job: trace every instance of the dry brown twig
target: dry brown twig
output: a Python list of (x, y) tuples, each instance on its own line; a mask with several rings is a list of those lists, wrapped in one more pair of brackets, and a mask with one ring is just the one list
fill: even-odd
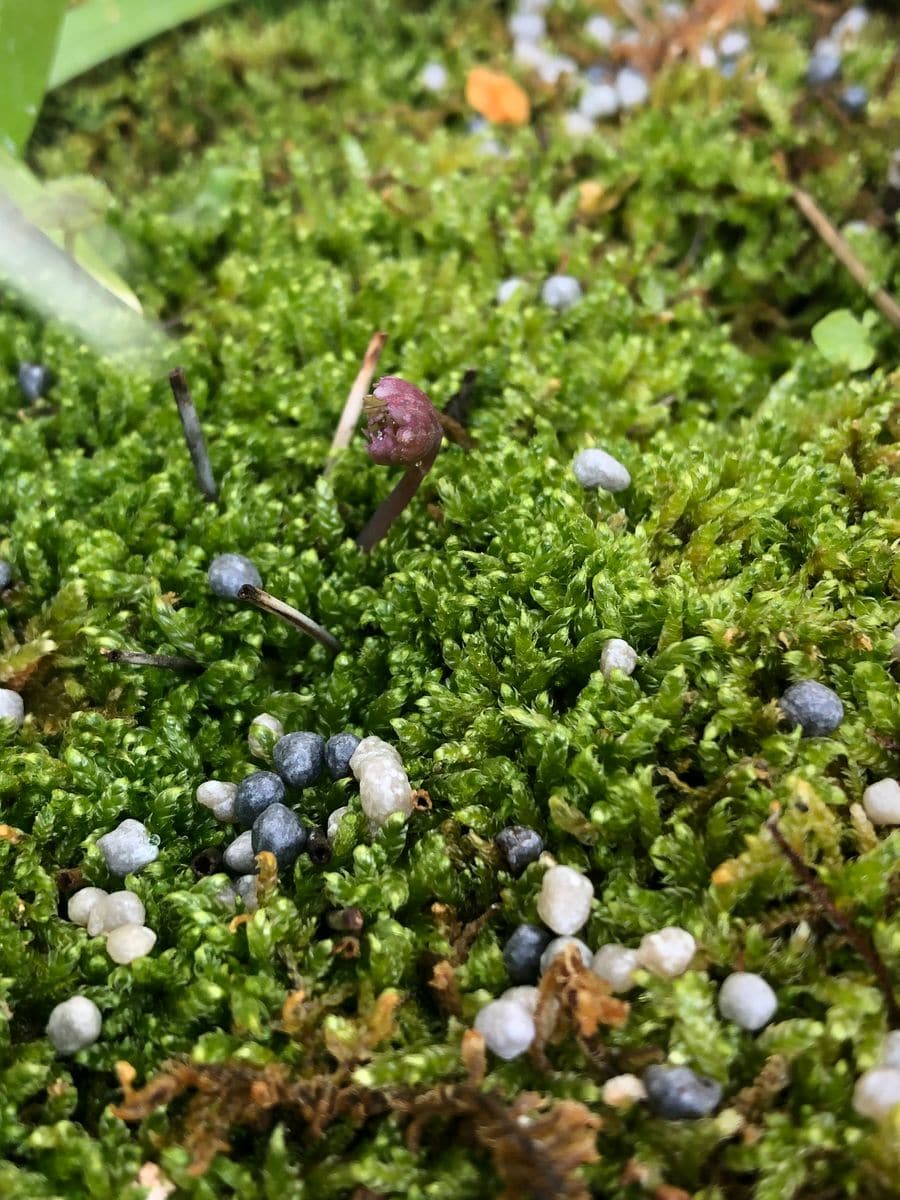
[(867, 295), (889, 323), (900, 330), (900, 305), (889, 292), (875, 282), (871, 274), (811, 195), (798, 187), (792, 189), (793, 200), (800, 211), (822, 240)]
[(324, 470), (326, 475), (332, 470), (338, 454), (349, 445), (355, 429), (363, 410), (363, 404), (383, 348), (388, 336), (387, 332), (376, 332), (371, 338), (362, 361), (361, 366), (348, 395), (331, 443)]

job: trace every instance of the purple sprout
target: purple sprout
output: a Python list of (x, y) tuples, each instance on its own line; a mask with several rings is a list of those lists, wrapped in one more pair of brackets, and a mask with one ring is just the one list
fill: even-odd
[(356, 539), (360, 549), (369, 552), (386, 535), (391, 525), (409, 504), (434, 462), (441, 445), (443, 429), (439, 415), (426, 394), (406, 381), (394, 376), (386, 376), (379, 381), (365, 404), (367, 419), (365, 433), (369, 455), (377, 465), (407, 467), (403, 477), (391, 493), (375, 512)]

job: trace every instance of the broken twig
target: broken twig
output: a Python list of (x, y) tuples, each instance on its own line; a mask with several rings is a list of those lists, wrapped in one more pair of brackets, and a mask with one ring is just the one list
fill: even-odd
[(178, 409), (186, 441), (200, 489), (207, 501), (215, 503), (218, 499), (218, 492), (203, 433), (183, 368), (178, 367), (169, 372), (169, 381)]
[(262, 589), (246, 583), (238, 590), (238, 598), (252, 604), (261, 610), (284, 619), (336, 654), (340, 651), (340, 642), (323, 627), (301, 612)]
[(102, 648), (101, 653), (109, 662), (144, 667), (153, 667), (176, 670), (201, 672), (206, 669), (204, 665), (190, 658), (184, 656), (131, 651)]
[(832, 922), (870, 967), (885, 998), (888, 1018), (892, 1028), (900, 1027), (900, 1010), (887, 968), (870, 937), (837, 907), (828, 889), (811, 866), (790, 845), (778, 824), (779, 814), (775, 811), (766, 824), (779, 849), (790, 864), (796, 876), (808, 889)]
[(325, 467), (325, 474), (329, 473), (339, 452), (348, 446), (363, 409), (363, 404), (383, 348), (388, 336), (387, 332), (376, 332), (370, 340), (359, 371), (350, 390), (331, 444)]
[(900, 304), (883, 288), (874, 281), (872, 275), (809, 193), (794, 186), (792, 194), (795, 204), (826, 245), (844, 266), (853, 278), (863, 289), (882, 314), (895, 328), (900, 329)]

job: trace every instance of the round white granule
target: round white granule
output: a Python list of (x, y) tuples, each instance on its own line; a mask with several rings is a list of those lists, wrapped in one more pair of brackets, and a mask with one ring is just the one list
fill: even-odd
[(518, 985), (510, 988), (503, 992), (500, 999), (520, 1004), (533, 1017), (536, 1011), (539, 995), (539, 988), (529, 985)]
[(690, 933), (680, 927), (667, 927), (643, 937), (637, 952), (638, 964), (658, 976), (673, 978), (681, 975), (687, 970), (696, 950), (696, 942)]
[(724, 1019), (730, 1021), (747, 1030), (757, 1031), (770, 1022), (777, 1008), (777, 997), (768, 982), (756, 973), (736, 972), (727, 977), (720, 989), (718, 997), (719, 1010)]
[(867, 787), (863, 793), (863, 806), (868, 817), (875, 825), (893, 825), (900, 824), (900, 783), (894, 778), (885, 778)]
[(145, 926), (133, 923), (129, 923), (120, 926), (108, 935), (106, 944), (107, 952), (112, 960), (121, 965), (126, 965), (137, 959), (148, 955), (156, 944), (157, 936), (154, 931)]
[(76, 995), (54, 1007), (48, 1020), (46, 1031), (49, 1040), (59, 1054), (70, 1055), (93, 1044), (99, 1038), (102, 1026), (102, 1017), (96, 1005), (87, 997)]
[(607, 944), (600, 947), (593, 956), (592, 971), (609, 985), (614, 993), (629, 991), (635, 984), (633, 973), (639, 967), (637, 951), (617, 944)]
[(628, 642), (620, 638), (612, 638), (605, 643), (601, 652), (600, 663), (602, 673), (607, 680), (615, 669), (627, 676), (632, 676), (638, 661), (638, 654)]
[(647, 1095), (645, 1086), (640, 1078), (632, 1074), (622, 1074), (606, 1081), (602, 1088), (601, 1095), (604, 1102), (612, 1107), (621, 1108), (629, 1108), (635, 1103), (645, 1100)]
[(210, 809), (218, 821), (231, 823), (234, 819), (234, 809), (237, 785), (233, 783), (216, 780), (208, 780), (198, 786), (196, 790), (196, 799), (199, 804)]
[(516, 1058), (529, 1048), (535, 1036), (535, 1026), (532, 1016), (522, 1004), (511, 1000), (501, 999), (488, 1003), (478, 1014), (474, 1023), (474, 1029), (483, 1036), (487, 1048), (504, 1060)]
[(72, 895), (68, 902), (67, 909), (68, 920), (80, 926), (87, 927), (91, 912), (101, 899), (105, 899), (108, 893), (104, 889), (95, 887), (84, 887)]
[(350, 811), (349, 806), (343, 806), (334, 810), (329, 816), (327, 822), (326, 835), (329, 842), (333, 841), (337, 834), (341, 822), (344, 816)]
[(541, 891), (537, 903), (537, 909), (542, 921), (554, 932), (560, 935), (575, 934), (588, 921), (594, 890), (591, 881), (579, 871), (567, 866), (553, 866), (547, 870), (543, 878)]
[[(284, 736), (284, 728), (282, 722), (269, 713), (261, 713), (252, 720), (248, 733), (248, 746), (250, 751), (254, 756), (262, 758), (269, 757), (266, 743), (270, 744)], [(274, 737), (265, 739), (265, 744), (259, 737), (261, 730), (269, 730)]]
[(88, 934), (93, 938), (103, 933), (109, 933), (125, 924), (133, 924), (142, 925), (145, 917), (145, 908), (139, 897), (132, 892), (124, 890), (109, 894), (98, 902), (92, 909), (87, 925)]
[(572, 469), (578, 484), (589, 489), (599, 489), (614, 493), (627, 489), (631, 483), (631, 477), (626, 467), (611, 455), (601, 449), (595, 447), (586, 449), (578, 453), (573, 460)]
[(10, 689), (0, 688), (0, 720), (7, 720), (12, 722), (17, 729), (21, 727), (24, 721), (24, 703), (21, 696), (16, 692)]
[(882, 1066), (873, 1068), (863, 1073), (857, 1081), (853, 1093), (852, 1106), (858, 1114), (876, 1121), (883, 1121), (900, 1102), (900, 1069), (894, 1067)]

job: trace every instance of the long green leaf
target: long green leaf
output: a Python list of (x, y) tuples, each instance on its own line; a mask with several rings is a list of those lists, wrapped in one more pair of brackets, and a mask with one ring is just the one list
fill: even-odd
[[(234, 0), (89, 0), (66, 15), (49, 81), (49, 88), (55, 88), (100, 64), (182, 23), (224, 6)], [(31, 0), (42, 5), (47, 0)]]
[(66, 0), (0, 0), (0, 142), (9, 152), (21, 152), (28, 140), (41, 106), (54, 58), (66, 7)]

